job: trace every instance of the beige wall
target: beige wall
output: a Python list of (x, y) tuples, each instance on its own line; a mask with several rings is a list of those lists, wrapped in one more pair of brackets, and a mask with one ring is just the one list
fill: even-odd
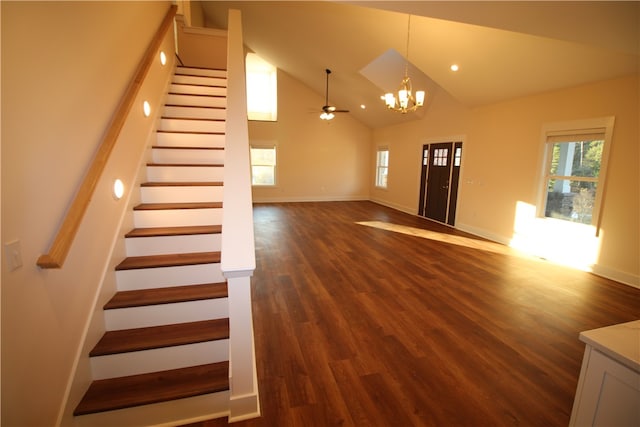
[[(45, 426), (56, 425), (88, 321), (102, 281), (109, 270), (109, 258), (127, 201), (118, 202), (110, 195), (113, 178), (122, 177), (129, 189), (142, 159), (147, 138), (153, 126), (153, 118), (144, 119), (141, 113), (142, 99), (149, 99), (156, 114), (171, 64), (162, 71), (158, 61), (150, 71), (153, 87), (144, 84), (121, 137), (104, 172), (63, 269), (41, 270), (34, 265), (38, 257), (46, 251), (130, 78), (169, 7), (169, 2), (8, 2), (2, 1), (2, 235), (4, 241), (20, 240), (24, 266), (9, 272), (3, 255), (2, 280), (2, 426)], [(162, 47), (169, 52), (173, 50), (171, 34)]]
[[(378, 130), (374, 133), (373, 150), (379, 145), (390, 145), (389, 189), (385, 191), (371, 189), (372, 198), (381, 202), (413, 213), (417, 212), (420, 172), (420, 148), (423, 141), (454, 135), (464, 135), (463, 163), (458, 202), (457, 227), (506, 243), (510, 243), (514, 235), (516, 208), (518, 202), (535, 205), (539, 189), (538, 182), (542, 152), (541, 130), (544, 123), (616, 116), (608, 170), (600, 241), (601, 249), (593, 271), (637, 286), (640, 274), (639, 227), (640, 210), (639, 205), (638, 77), (632, 76), (523, 98), (470, 110), (456, 105), (453, 100), (436, 99), (423, 120), (410, 124)], [(371, 157), (370, 165), (375, 166), (375, 156)]]
[(225, 30), (198, 27), (186, 25), (185, 17), (179, 15), (176, 19), (177, 25), (177, 31), (178, 54), (184, 66), (219, 69), (226, 69), (227, 55), (227, 38)]
[(369, 198), (369, 166), (371, 131), (348, 114), (338, 114), (330, 123), (319, 119), (320, 109), (324, 103), (323, 98), (284, 72), (278, 70), (278, 122), (250, 122), (249, 131), (250, 141), (254, 143), (273, 142), (277, 143), (277, 185), (273, 188), (254, 187), (253, 196), (255, 202), (276, 201), (359, 200)]

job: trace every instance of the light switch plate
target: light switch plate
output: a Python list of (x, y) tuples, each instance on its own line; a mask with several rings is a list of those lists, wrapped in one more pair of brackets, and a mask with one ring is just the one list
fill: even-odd
[(5, 255), (9, 271), (15, 270), (23, 266), (22, 258), (20, 242), (18, 239), (14, 241), (5, 243)]

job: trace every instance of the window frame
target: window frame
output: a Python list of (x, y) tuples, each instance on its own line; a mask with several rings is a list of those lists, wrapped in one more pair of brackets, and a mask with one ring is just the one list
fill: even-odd
[[(278, 114), (277, 86), (277, 79), (278, 69), (255, 53), (250, 52), (245, 55), (245, 70), (246, 86), (247, 108), (247, 117), (249, 121), (259, 121), (276, 122)], [(266, 97), (269, 102), (269, 110), (252, 110), (253, 100), (255, 98), (251, 83), (253, 74), (260, 76), (263, 80), (259, 85), (261, 92), (257, 98), (261, 100), (261, 105)], [(264, 80), (270, 82), (265, 85)], [(263, 71), (268, 68), (268, 72)]]
[[(388, 189), (389, 165), (390, 151), (388, 146), (378, 146), (376, 152), (376, 169), (375, 180), (374, 184), (376, 188), (381, 189)], [(386, 177), (384, 185), (380, 185), (381, 171), (383, 168), (386, 172)], [(380, 154), (386, 151), (386, 165), (381, 165), (380, 163), (381, 159)]]
[[(600, 228), (601, 216), (606, 190), (607, 167), (615, 118), (614, 116), (589, 119), (547, 123), (543, 125), (541, 136), (542, 146), (542, 160), (538, 181), (538, 194), (536, 206), (536, 216), (546, 221), (554, 221), (577, 226), (581, 225), (595, 227), (597, 236)], [(605, 134), (600, 165), (600, 170), (596, 179), (591, 177), (584, 180), (596, 183), (596, 193), (593, 205), (591, 223), (585, 224), (557, 218), (546, 217), (546, 210), (549, 178), (558, 177), (550, 174), (552, 164), (553, 148), (557, 141), (549, 141), (553, 136), (574, 135), (582, 135), (593, 134), (597, 130)]]
[[(277, 177), (278, 153), (278, 145), (274, 142), (250, 142), (250, 165), (251, 183), (252, 187), (259, 188), (272, 188), (277, 186), (278, 181)], [(253, 167), (255, 166), (271, 166), (273, 169), (273, 184), (258, 184), (254, 183), (254, 178)], [(251, 151), (254, 149), (274, 149), (274, 165), (253, 164), (253, 158), (251, 155)]]

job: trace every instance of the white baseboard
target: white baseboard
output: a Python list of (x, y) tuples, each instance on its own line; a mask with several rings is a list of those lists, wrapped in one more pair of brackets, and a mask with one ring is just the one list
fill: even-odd
[[(590, 267), (589, 271), (594, 274), (623, 284), (637, 288), (640, 288), (640, 278), (639, 276), (624, 272), (597, 264), (595, 264)], [(462, 231), (499, 243), (509, 246), (511, 242), (509, 238), (490, 233), (485, 230), (480, 229), (464, 224), (459, 224), (455, 227), (461, 231)]]
[(411, 215), (417, 215), (417, 213), (413, 207), (409, 207), (397, 204), (382, 200), (376, 199), (368, 199), (368, 200), (377, 204), (397, 210)]
[(260, 417), (261, 415), (260, 405), (258, 393), (254, 393), (236, 397), (231, 397), (229, 404), (229, 409), (228, 422), (231, 423), (245, 420)]
[(631, 274), (597, 264), (592, 265), (592, 273), (602, 277), (622, 283), (629, 286), (635, 287), (640, 289), (640, 276)]
[(459, 230), (473, 235), (479, 237), (498, 243), (509, 246), (510, 242), (510, 238), (491, 233), (485, 230), (474, 227), (466, 224), (461, 224), (459, 223), (454, 227)]
[(365, 201), (369, 200), (368, 196), (360, 195), (356, 195), (352, 196), (301, 196), (279, 197), (253, 197), (253, 203), (286, 203), (309, 202), (325, 202), (348, 201)]

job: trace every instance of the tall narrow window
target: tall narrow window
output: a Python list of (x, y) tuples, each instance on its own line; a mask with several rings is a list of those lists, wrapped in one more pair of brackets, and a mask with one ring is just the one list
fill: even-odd
[(544, 209), (540, 209), (544, 217), (553, 218), (578, 223), (592, 225), (597, 224), (597, 216), (600, 209), (600, 202), (604, 176), (603, 172), (605, 165), (605, 151), (607, 136), (611, 134), (611, 130), (606, 127), (589, 128), (547, 131), (546, 136), (545, 151), (544, 198)]
[(251, 163), (252, 185), (255, 186), (275, 186), (276, 182), (276, 145), (252, 145), (250, 149)]
[(277, 69), (254, 53), (248, 53), (246, 57), (246, 80), (247, 102), (247, 111), (249, 120), (264, 121), (277, 121)]
[(375, 186), (381, 188), (387, 188), (388, 169), (389, 163), (389, 152), (388, 148), (384, 147), (379, 147), (377, 151), (376, 181)]

